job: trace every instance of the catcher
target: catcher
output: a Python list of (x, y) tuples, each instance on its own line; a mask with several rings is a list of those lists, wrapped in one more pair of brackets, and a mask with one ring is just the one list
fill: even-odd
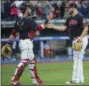
[(25, 67), (28, 65), (29, 69), (30, 72), (32, 77), (31, 76), (32, 82), (32, 84), (37, 85), (39, 85), (43, 83), (43, 81), (39, 78), (36, 67), (36, 61), (33, 51), (33, 41), (32, 41), (34, 37), (39, 36), (39, 32), (44, 29), (45, 29), (45, 25), (44, 23), (40, 25), (36, 25), (38, 24), (30, 17), (29, 16), (31, 12), (31, 10), (28, 4), (27, 6), (27, 3), (22, 3), (20, 7), (20, 9), (23, 14), (23, 18), (17, 18), (14, 29), (11, 34), (10, 36), (10, 40), (12, 40), (15, 36), (19, 36), (20, 37), (19, 46), (21, 53), (21, 60), (17, 67), (13, 76), (11, 80), (11, 82), (12, 86), (20, 86), (19, 81), (20, 78), (23, 72)]
[(83, 67), (82, 61), (84, 57), (85, 50), (87, 46), (88, 42), (87, 31), (88, 33), (88, 26), (85, 19), (82, 14), (81, 15), (78, 11), (77, 5), (75, 3), (71, 3), (73, 4), (70, 4), (69, 9), (69, 14), (72, 16), (70, 17), (66, 20), (66, 22), (64, 26), (56, 26), (52, 24), (50, 24), (49, 23), (48, 28), (52, 28), (59, 31), (63, 31), (68, 30), (70, 38), (71, 40), (72, 38), (72, 42), (73, 46), (72, 44), (73, 50), (73, 69), (72, 80), (66, 82), (67, 84), (78, 83), (84, 83), (84, 80)]

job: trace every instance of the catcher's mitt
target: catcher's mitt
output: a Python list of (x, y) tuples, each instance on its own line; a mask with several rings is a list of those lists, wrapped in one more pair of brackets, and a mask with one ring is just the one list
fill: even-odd
[(72, 45), (73, 50), (78, 51), (80, 51), (82, 48), (82, 41), (74, 41)]
[(6, 44), (2, 47), (1, 52), (2, 56), (6, 57), (11, 56), (12, 52), (12, 50), (9, 44)]

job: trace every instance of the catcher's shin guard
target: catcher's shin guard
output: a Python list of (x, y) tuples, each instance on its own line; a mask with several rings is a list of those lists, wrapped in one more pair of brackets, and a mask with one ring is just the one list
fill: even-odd
[(42, 79), (41, 81), (40, 78), (39, 79), (38, 75), (36, 67), (36, 60), (34, 58), (29, 65), (29, 69), (31, 73), (32, 77), (32, 81), (34, 85), (39, 85), (43, 83)]
[(27, 63), (22, 62), (24, 63), (20, 62), (17, 67), (15, 71), (14, 75), (11, 80), (11, 84), (12, 82), (13, 84), (17, 82), (18, 82), (18, 81), (24, 70), (24, 69), (27, 65)]

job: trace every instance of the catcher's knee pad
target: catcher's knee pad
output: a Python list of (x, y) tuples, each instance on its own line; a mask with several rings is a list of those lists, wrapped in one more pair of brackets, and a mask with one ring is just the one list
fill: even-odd
[(35, 58), (34, 57), (31, 61), (30, 59), (30, 64), (36, 64), (37, 62)]
[(36, 67), (36, 59), (35, 58), (31, 60), (29, 64), (29, 69), (32, 70)]
[(22, 59), (20, 63), (27, 64), (31, 61), (28, 59)]
[(27, 65), (27, 63), (19, 63), (17, 67), (19, 70), (23, 71), (23, 70)]
[(36, 59), (34, 58), (32, 59), (22, 59), (20, 63), (27, 64), (36, 64)]

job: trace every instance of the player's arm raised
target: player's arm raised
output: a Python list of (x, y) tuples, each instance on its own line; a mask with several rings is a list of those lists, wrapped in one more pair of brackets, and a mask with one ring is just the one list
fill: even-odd
[[(47, 28), (47, 26), (49, 23), (50, 20), (53, 18), (53, 13), (50, 12), (49, 14), (47, 15), (47, 19), (45, 19), (44, 23), (40, 25), (42, 29), (40, 29), (40, 30), (42, 30)], [(39, 29), (38, 30), (39, 30)]]
[(50, 28), (51, 28), (55, 30), (61, 31), (65, 31), (67, 28), (67, 26), (63, 25), (62, 27), (61, 25), (59, 26), (51, 24), (49, 24), (45, 27)]
[(56, 30), (61, 31), (65, 31), (67, 28), (69, 24), (68, 20), (69, 22), (69, 18), (68, 18), (65, 23), (64, 25), (60, 25), (48, 24), (46, 27), (50, 29), (50, 28)]
[(53, 29), (60, 31), (64, 31), (68, 28), (64, 25), (65, 26), (59, 26), (53, 25)]

